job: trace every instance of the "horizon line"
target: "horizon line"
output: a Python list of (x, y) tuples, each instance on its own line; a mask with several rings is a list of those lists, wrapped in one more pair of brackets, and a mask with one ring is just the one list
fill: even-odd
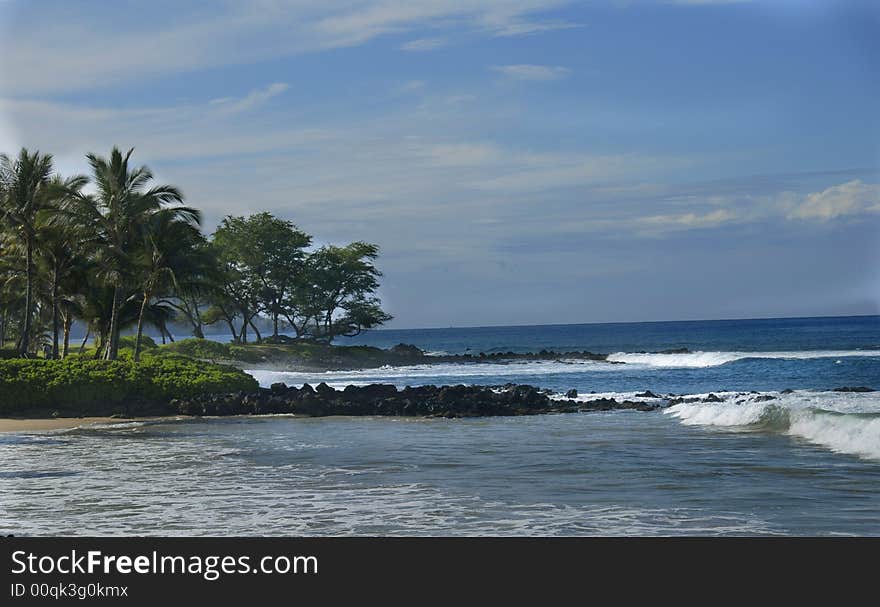
[(869, 314), (825, 315), (809, 316), (790, 316), (756, 317), (677, 319), (652, 320), (638, 321), (605, 321), (583, 322), (554, 323), (514, 324), (484, 325), (458, 325), (422, 327), (388, 328), (389, 327), (371, 329), (363, 333), (394, 331), (429, 330), (468, 329), (497, 328), (545, 327), (568, 326), (601, 325), (669, 323), (675, 322), (688, 323), (700, 322), (751, 321), (827, 319), (838, 318), (861, 318), (880, 317), (880, 312)]

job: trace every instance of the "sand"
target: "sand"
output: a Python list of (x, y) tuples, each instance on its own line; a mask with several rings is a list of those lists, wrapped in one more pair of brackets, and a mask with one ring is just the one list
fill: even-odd
[[(164, 418), (134, 418), (128, 419), (104, 417), (83, 417), (81, 418), (23, 419), (0, 418), (0, 432), (23, 432), (68, 429), (91, 424), (104, 424), (129, 423), (134, 421), (155, 420)], [(169, 417), (166, 419), (180, 419), (176, 417)]]

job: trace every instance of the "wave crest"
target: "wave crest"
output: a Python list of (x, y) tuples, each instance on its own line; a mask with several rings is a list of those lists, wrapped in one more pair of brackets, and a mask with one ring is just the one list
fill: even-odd
[(780, 433), (799, 438), (834, 451), (880, 461), (880, 400), (875, 394), (855, 395), (841, 395), (834, 393), (795, 393), (788, 395), (777, 395), (773, 401), (761, 402), (753, 398), (745, 402), (734, 402), (730, 400), (719, 403), (682, 403), (669, 407), (664, 413), (676, 418), (684, 425), (713, 426), (743, 431), (763, 431)]
[(672, 368), (703, 368), (723, 365), (735, 361), (747, 359), (772, 359), (803, 360), (827, 358), (866, 357), (880, 357), (880, 350), (865, 350), (827, 351), (817, 350), (815, 351), (757, 352), (721, 351), (699, 351), (684, 353), (633, 353), (619, 352), (608, 355), (607, 361), (612, 362), (643, 365), (651, 367)]

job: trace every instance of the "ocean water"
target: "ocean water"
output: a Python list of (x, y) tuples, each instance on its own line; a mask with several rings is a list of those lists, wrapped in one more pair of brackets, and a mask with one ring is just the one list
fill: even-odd
[[(233, 535), (880, 535), (880, 392), (836, 392), (834, 388), (848, 386), (880, 387), (880, 317), (385, 331), (372, 332), (352, 341), (382, 346), (408, 342), (433, 352), (575, 350), (611, 353), (608, 362), (570, 360), (428, 365), (308, 374), (293, 370), (250, 370), (264, 385), (326, 382), (335, 386), (380, 382), (398, 385), (525, 382), (560, 392), (575, 387), (583, 400), (604, 396), (654, 400), (634, 395), (648, 389), (660, 396), (685, 394), (687, 401), (654, 413), (626, 411), (505, 418), (455, 419), (245, 417), (84, 426), (67, 431), (0, 434), (0, 533), (35, 534)], [(658, 354), (669, 348), (689, 348), (688, 354)], [(711, 392), (723, 402), (699, 402)]]

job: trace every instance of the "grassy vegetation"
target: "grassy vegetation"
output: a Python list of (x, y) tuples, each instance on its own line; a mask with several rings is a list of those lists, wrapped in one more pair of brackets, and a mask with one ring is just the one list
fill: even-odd
[(106, 361), (75, 357), (62, 360), (28, 359), (0, 360), (0, 415), (13, 415), (43, 409), (47, 414), (54, 410), (87, 414), (109, 414), (113, 412), (126, 412), (126, 407), (137, 402), (159, 404), (166, 403), (173, 398), (193, 396), (198, 394), (256, 390), (258, 386), (255, 379), (236, 368), (207, 363), (178, 356), (148, 356), (137, 364), (130, 360)]
[(205, 339), (189, 338), (161, 346), (158, 351), (159, 355), (177, 354), (198, 359), (214, 361), (232, 360), (244, 362), (261, 362), (265, 359), (260, 346), (253, 345), (243, 346), (234, 344), (217, 342)]
[(399, 354), (367, 346), (336, 346), (320, 343), (300, 342), (281, 344), (233, 344), (193, 338), (158, 346), (150, 337), (143, 336), (141, 342), (141, 361), (134, 362), (135, 337), (120, 337), (118, 359), (114, 361), (100, 359), (94, 347), (87, 347), (80, 353), (76, 347), (67, 358), (58, 361), (41, 358), (0, 358), (0, 416), (46, 417), (55, 414), (63, 416), (124, 414), (131, 415), (158, 415), (176, 412), (169, 405), (169, 400), (207, 394), (257, 390), (258, 385), (255, 379), (237, 368), (217, 363), (233, 363), (240, 366), (273, 365), (311, 367), (316, 369), (337, 368), (364, 368), (404, 362)]
[(153, 356), (165, 356), (171, 353), (209, 361), (233, 361), (243, 363), (288, 363), (321, 366), (334, 363), (342, 363), (360, 364), (373, 362), (380, 364), (388, 363), (389, 355), (388, 351), (366, 346), (338, 346), (312, 342), (299, 342), (283, 344), (249, 344), (245, 345), (215, 342), (204, 339), (189, 338), (158, 347), (153, 352)]

